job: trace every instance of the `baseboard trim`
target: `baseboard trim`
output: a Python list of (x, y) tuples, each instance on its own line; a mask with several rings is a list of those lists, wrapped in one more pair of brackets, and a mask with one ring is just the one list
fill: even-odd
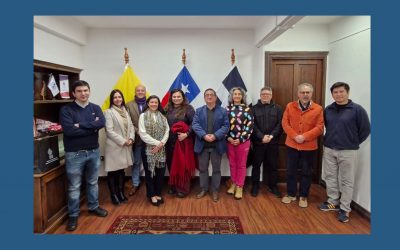
[[(354, 201), (351, 202), (351, 207), (352, 211), (356, 211), (357, 212), (364, 218), (368, 220), (368, 222), (371, 222), (371, 213), (363, 207)], [(321, 181), (320, 185), (326, 189), (326, 185), (325, 181), (321, 180)]]

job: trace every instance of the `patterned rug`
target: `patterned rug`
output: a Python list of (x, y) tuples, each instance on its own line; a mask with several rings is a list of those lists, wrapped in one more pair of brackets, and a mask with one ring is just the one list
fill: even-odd
[(234, 216), (157, 216), (119, 216), (108, 230), (106, 234), (244, 234), (244, 232), (239, 218)]

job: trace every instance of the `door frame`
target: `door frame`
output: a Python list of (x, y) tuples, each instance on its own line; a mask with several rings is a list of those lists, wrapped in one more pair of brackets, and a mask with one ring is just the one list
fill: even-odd
[[(266, 51), (265, 54), (264, 82), (264, 86), (269, 86), (269, 80), (271, 75), (272, 67), (272, 61), (276, 59), (283, 60), (303, 60), (301, 59), (308, 60), (322, 60), (322, 83), (321, 90), (322, 88), (321, 99), (321, 103), (318, 103), (325, 109), (325, 103), (326, 81), (326, 71), (328, 51), (295, 51), (291, 52), (283, 51)], [(318, 140), (318, 152), (319, 157), (318, 158), (317, 178), (317, 183), (322, 184), (321, 172), (322, 174), (322, 156), (323, 152), (322, 135)]]

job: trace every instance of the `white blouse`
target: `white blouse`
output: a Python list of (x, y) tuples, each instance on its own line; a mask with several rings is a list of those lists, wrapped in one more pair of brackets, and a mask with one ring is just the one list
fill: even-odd
[[(156, 146), (160, 144), (160, 141), (157, 140), (150, 136), (146, 131), (144, 119), (144, 113), (141, 113), (139, 117), (139, 135), (143, 142), (144, 142), (147, 144)], [(163, 137), (161, 141), (165, 146), (169, 136), (169, 128), (167, 120), (163, 115), (162, 118), (167, 126)], [(155, 121), (156, 121), (156, 117), (154, 112), (150, 111), (148, 112), (151, 112), (151, 118)]]

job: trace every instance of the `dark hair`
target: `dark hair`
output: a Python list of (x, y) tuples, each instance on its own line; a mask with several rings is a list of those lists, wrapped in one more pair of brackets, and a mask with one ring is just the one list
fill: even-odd
[(206, 89), (204, 92), (204, 97), (207, 91), (212, 91), (213, 92), (215, 96), (217, 96), (216, 91), (214, 89), (210, 88)]
[(171, 91), (170, 94), (168, 101), (168, 103), (166, 106), (165, 111), (168, 113), (174, 109), (174, 103), (172, 102), (172, 98), (173, 94), (174, 94), (178, 92), (182, 95), (183, 101), (181, 107), (179, 107), (180, 110), (176, 113), (176, 117), (178, 117), (185, 113), (188, 105), (188, 101), (184, 93), (181, 89), (175, 89)]
[(110, 107), (114, 104), (113, 102), (114, 96), (117, 92), (118, 93), (121, 95), (122, 99), (122, 106), (126, 107), (125, 106), (125, 102), (123, 93), (118, 89), (115, 89), (111, 91), (110, 95), (109, 99), (110, 97), (110, 103), (109, 107), (112, 108)]
[(158, 103), (158, 108), (157, 108), (159, 112), (161, 112), (163, 114), (165, 113), (162, 107), (159, 97), (155, 95), (152, 95), (148, 97), (146, 101), (147, 106), (145, 110), (143, 112), (147, 111), (149, 108), (149, 101), (152, 99), (157, 99)]
[(261, 87), (260, 94), (261, 92), (267, 90), (265, 91), (270, 91), (272, 94), (273, 90), (272, 92), (272, 87), (268, 86), (266, 86), (262, 88)]
[(86, 81), (80, 80), (78, 80), (74, 82), (71, 87), (73, 93), (74, 91), (75, 93), (75, 89), (80, 86), (87, 86), (89, 89), (90, 91), (90, 87), (89, 85)]
[(333, 84), (330, 88), (331, 93), (333, 93), (333, 91), (335, 88), (344, 87), (347, 93), (348, 91), (349, 93), (350, 88), (348, 84), (344, 82), (337, 82)]

